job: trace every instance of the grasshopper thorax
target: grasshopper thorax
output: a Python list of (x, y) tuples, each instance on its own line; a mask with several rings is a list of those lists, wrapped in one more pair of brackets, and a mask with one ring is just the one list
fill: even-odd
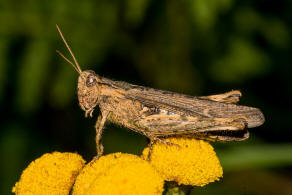
[(79, 103), (81, 108), (85, 111), (85, 115), (87, 118), (88, 114), (91, 116), (94, 109), (97, 105), (98, 104), (99, 90), (99, 86), (100, 80), (99, 76), (94, 73), (94, 71), (88, 70), (81, 72), (78, 79), (77, 91)]

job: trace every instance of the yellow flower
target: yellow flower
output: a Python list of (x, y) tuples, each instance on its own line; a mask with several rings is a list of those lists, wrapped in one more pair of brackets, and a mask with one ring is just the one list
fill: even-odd
[(86, 165), (77, 178), (73, 188), (73, 195), (81, 195), (85, 194), (89, 195), (94, 194), (110, 195), (121, 194), (162, 194), (163, 190), (163, 184), (164, 182), (160, 175), (158, 174), (148, 162), (135, 155), (119, 153), (115, 153), (100, 157), (98, 160), (95, 160)]
[(61, 195), (68, 195), (77, 176), (80, 171), (86, 162), (83, 159), (80, 155), (73, 153), (65, 153), (56, 152), (45, 154), (31, 163), (23, 172), (19, 181), (15, 185), (12, 190), (15, 194), (22, 195), (32, 195), (36, 194), (40, 195), (44, 194), (48, 195), (52, 195), (56, 194)]
[[(220, 179), (223, 175), (223, 171), (219, 161), (214, 151), (212, 146), (207, 142), (200, 140), (184, 138), (169, 138), (164, 140), (173, 143), (180, 145), (180, 148), (176, 146), (171, 146), (161, 143), (157, 143), (153, 146), (153, 150), (151, 156), (151, 163), (163, 177), (166, 181), (175, 181), (180, 184), (198, 186), (203, 186), (209, 183)], [(149, 152), (149, 148), (145, 148), (143, 152), (143, 158), (146, 159)]]

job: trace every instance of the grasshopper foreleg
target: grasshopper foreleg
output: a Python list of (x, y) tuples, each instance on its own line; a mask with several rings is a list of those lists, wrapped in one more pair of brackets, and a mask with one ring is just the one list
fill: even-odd
[(101, 142), (100, 142), (102, 134), (103, 129), (107, 118), (109, 113), (110, 112), (105, 112), (99, 115), (95, 125), (96, 133), (96, 138), (95, 138), (97, 150), (97, 157), (95, 158), (99, 158), (103, 153), (103, 146)]

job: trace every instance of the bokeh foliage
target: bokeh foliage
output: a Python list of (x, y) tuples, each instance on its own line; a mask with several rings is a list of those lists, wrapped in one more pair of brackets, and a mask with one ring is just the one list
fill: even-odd
[[(0, 126), (1, 181), (0, 194), (7, 194), (25, 166), (34, 159), (44, 153), (54, 151), (76, 151), (90, 160), (95, 153), (93, 125), (96, 119), (86, 119), (78, 105), (76, 91), (77, 74), (74, 69), (55, 53), (56, 48), (69, 56), (55, 28), (55, 24), (59, 24), (78, 59), (83, 69), (92, 69), (100, 75), (137, 84), (194, 95), (203, 95), (219, 93), (234, 89), (241, 89), (243, 93), (242, 104), (250, 105), (261, 108), (266, 117), (266, 123), (261, 127), (251, 130), (251, 138), (244, 143), (218, 144), (214, 145), (224, 167), (224, 178), (222, 182), (208, 185), (202, 189), (194, 189), (195, 194), (212, 194), (234, 194), (234, 190), (241, 194), (274, 194), (267, 184), (272, 183), (278, 190), (278, 194), (284, 194), (292, 190), (291, 168), (292, 156), (291, 131), (292, 105), (291, 70), (291, 13), (292, 3), (288, 1), (272, 1), (198, 0), (185, 0), (181, 1), (169, 0), (126, 0), (122, 1), (90, 0), (79, 1), (59, 0), (44, 1), (30, 0), (26, 1), (0, 1), (0, 103), (2, 114)], [(135, 153), (140, 153), (148, 141), (143, 137), (120, 127), (108, 124), (103, 139), (106, 153), (117, 151)]]

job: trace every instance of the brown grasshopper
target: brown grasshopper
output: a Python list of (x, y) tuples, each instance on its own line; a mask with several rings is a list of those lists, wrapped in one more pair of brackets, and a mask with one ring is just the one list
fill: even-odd
[(183, 136), (196, 138), (213, 141), (241, 141), (246, 139), (250, 136), (246, 128), (252, 128), (262, 125), (265, 121), (264, 116), (258, 108), (249, 107), (236, 104), (241, 96), (241, 92), (236, 90), (221, 94), (208, 96), (195, 97), (187, 95), (135, 85), (124, 82), (111, 80), (100, 76), (91, 70), (82, 71), (74, 55), (64, 37), (59, 27), (57, 26), (59, 32), (75, 63), (73, 63), (57, 50), (57, 53), (73, 66), (79, 75), (78, 82), (77, 91), (79, 103), (81, 107), (85, 112), (85, 116), (91, 117), (95, 107), (99, 106), (101, 114), (99, 115), (95, 126), (96, 134), (97, 157), (103, 154), (103, 147), (100, 141), (105, 122), (108, 120), (113, 123), (126, 127), (134, 131), (142, 134), (150, 139), (150, 152), (153, 144), (157, 141), (171, 145), (176, 145), (165, 141), (162, 138), (173, 136)]

